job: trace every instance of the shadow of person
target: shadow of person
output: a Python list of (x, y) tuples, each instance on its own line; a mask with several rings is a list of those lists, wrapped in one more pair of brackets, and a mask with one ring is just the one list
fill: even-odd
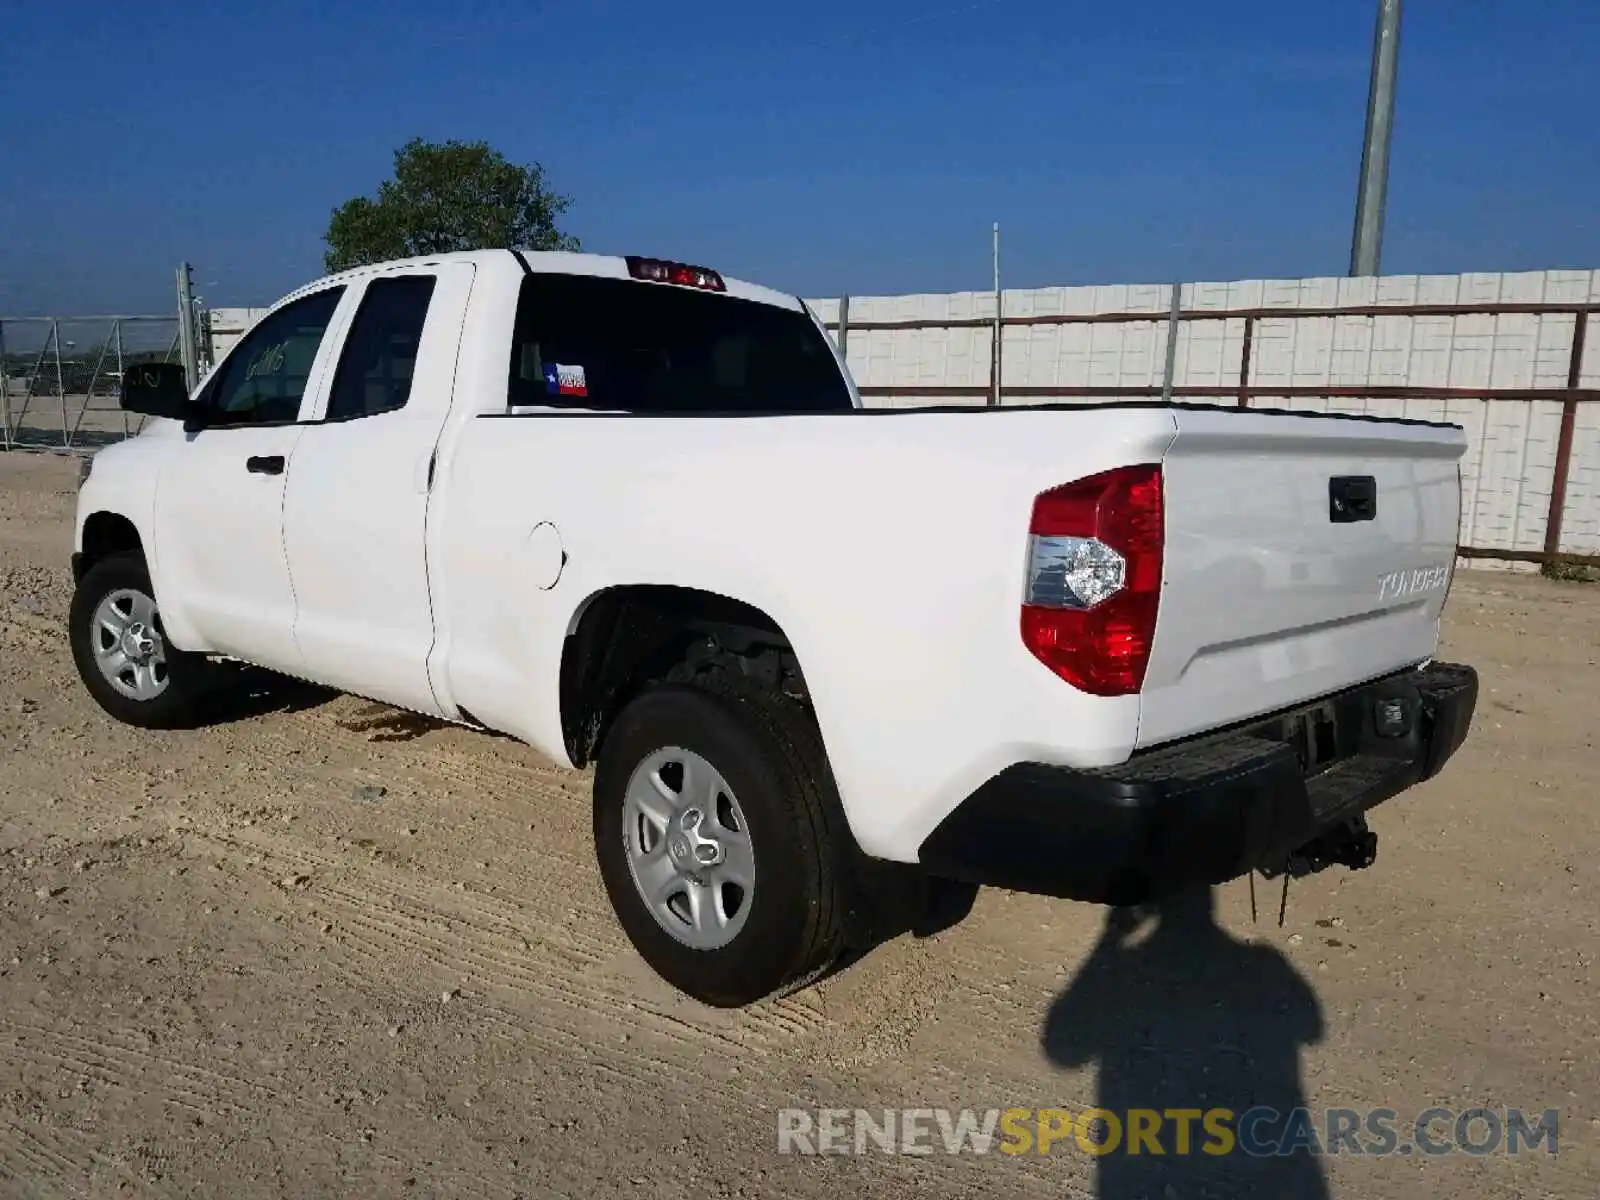
[[(1090, 1122), (1090, 1145), (1096, 1149), (1097, 1194), (1105, 1200), (1251, 1196), (1319, 1200), (1330, 1195), (1319, 1159), (1310, 1152), (1312, 1127), (1302, 1110), (1306, 1103), (1300, 1078), (1299, 1048), (1320, 1041), (1323, 1029), (1320, 1007), (1309, 984), (1277, 949), (1238, 941), (1216, 924), (1212, 892), (1206, 889), (1172, 895), (1136, 908), (1111, 909), (1098, 944), (1047, 1015), (1041, 1041), (1048, 1059), (1063, 1067), (1098, 1065), (1097, 1106), (1115, 1117)], [(1130, 1110), (1146, 1110), (1140, 1119), (1155, 1137), (1130, 1145)], [(1213, 1137), (1201, 1114), (1231, 1109), (1231, 1118), (1212, 1117), (1225, 1133)], [(1188, 1127), (1186, 1154), (1179, 1127)], [(1193, 1116), (1173, 1116), (1174, 1110), (1191, 1110)]]

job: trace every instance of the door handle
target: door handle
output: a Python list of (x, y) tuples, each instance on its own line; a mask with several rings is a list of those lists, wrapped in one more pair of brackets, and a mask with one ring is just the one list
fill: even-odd
[(281, 475), (285, 468), (285, 457), (281, 455), (271, 455), (267, 456), (249, 456), (246, 461), (246, 469), (251, 473), (270, 475)]

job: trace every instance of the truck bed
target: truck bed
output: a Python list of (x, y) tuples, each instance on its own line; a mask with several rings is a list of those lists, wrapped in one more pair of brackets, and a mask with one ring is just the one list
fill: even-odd
[[(1135, 749), (1236, 722), (1414, 664), (1432, 655), (1456, 531), (1456, 462), (1466, 442), (1457, 426), (1144, 403), (747, 416), (651, 416), (562, 410), (468, 420), (447, 458), (428, 533), (452, 693), (479, 718), (543, 746), (561, 746), (552, 704), (530, 702), (528, 680), (555, 680), (574, 598), (624, 581), (710, 590), (762, 609), (779, 624), (801, 660), (851, 825), (867, 852), (909, 861), (921, 837), (967, 792), (1015, 761), (1094, 767), (1124, 762)], [(1077, 693), (1034, 660), (1018, 635), (1031, 504), (1046, 489), (1129, 463), (1161, 463), (1167, 473), (1168, 565), (1145, 695), (1102, 697)], [(1378, 519), (1337, 526), (1329, 522), (1328, 478), (1359, 474), (1378, 479)], [(541, 521), (556, 527), (564, 560), (558, 588), (544, 589), (526, 548)], [(1443, 568), (1437, 586), (1388, 598), (1379, 592), (1388, 574)], [(506, 569), (526, 572), (525, 603), (505, 603)]]

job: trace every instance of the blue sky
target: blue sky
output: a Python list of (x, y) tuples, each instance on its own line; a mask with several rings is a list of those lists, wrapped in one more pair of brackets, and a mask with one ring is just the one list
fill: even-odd
[[(377, 186), (407, 137), (487, 139), (515, 161), (537, 160), (574, 203), (565, 225), (592, 250), (680, 257), (810, 296), (987, 287), (990, 222), (1002, 222), (1006, 286), (1344, 273), (1373, 32), (1374, 0), (1101, 0), (813, 0), (803, 6), (721, 0), (402, 0), (197, 4), (190, 0), (129, 0), (114, 4), (7, 4), (0, 76), (0, 314), (165, 310), (175, 262), (193, 260), (201, 292), (214, 304), (261, 304), (321, 272), (322, 234), (334, 205)], [(1393, 273), (1600, 265), (1600, 11), (1595, 0), (1410, 0), (1406, 13), (1384, 269)]]

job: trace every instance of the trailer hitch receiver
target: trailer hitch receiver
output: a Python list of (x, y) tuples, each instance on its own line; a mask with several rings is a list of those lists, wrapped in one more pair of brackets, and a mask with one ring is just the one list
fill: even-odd
[(1377, 856), (1377, 835), (1370, 830), (1364, 816), (1357, 816), (1331, 828), (1289, 854), (1281, 866), (1263, 869), (1262, 874), (1269, 879), (1281, 874), (1299, 878), (1318, 873), (1331, 867), (1341, 865), (1355, 871), (1372, 866)]

